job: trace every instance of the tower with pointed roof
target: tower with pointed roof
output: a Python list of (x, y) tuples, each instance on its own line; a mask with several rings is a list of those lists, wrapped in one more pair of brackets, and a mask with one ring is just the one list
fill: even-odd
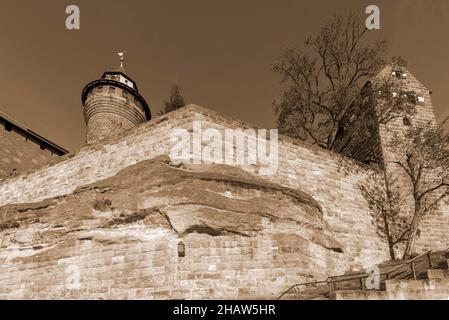
[[(396, 137), (404, 138), (407, 131), (411, 128), (416, 128), (425, 126), (436, 127), (437, 123), (431, 99), (431, 91), (423, 84), (404, 66), (400, 67), (389, 64), (380, 73), (365, 85), (366, 92), (370, 93), (383, 90), (381, 86), (387, 79), (393, 83), (394, 92), (386, 92), (395, 98), (400, 95), (408, 100), (413, 109), (413, 113), (406, 115), (399, 115), (388, 122), (380, 125), (367, 115), (373, 112), (377, 105), (369, 102), (372, 96), (368, 95), (367, 110), (362, 110), (348, 122), (348, 126), (339, 134), (336, 150), (347, 156), (369, 164), (375, 163), (385, 169), (385, 173), (397, 182), (395, 187), (401, 198), (400, 212), (404, 215), (412, 216), (414, 203), (413, 192), (413, 187), (408, 176), (397, 163), (405, 158), (404, 151), (397, 148), (393, 142)], [(421, 217), (420, 230), (432, 235), (432, 246), (441, 241), (447, 237), (439, 232), (440, 225), (447, 217), (447, 208), (440, 208), (424, 217)], [(415, 239), (415, 248), (429, 248), (429, 236)], [(365, 137), (365, 139), (351, 139), (356, 135)], [(429, 174), (428, 179), (432, 178)]]
[(385, 165), (391, 164), (403, 157), (391, 144), (391, 142), (394, 136), (401, 136), (411, 127), (420, 127), (426, 125), (437, 127), (436, 116), (435, 118), (434, 109), (431, 100), (431, 91), (426, 87), (408, 70), (404, 67), (398, 68), (387, 66), (380, 73), (376, 78), (384, 78), (390, 76), (401, 82), (402, 91), (392, 94), (397, 95), (401, 94), (414, 104), (414, 111), (412, 115), (396, 118), (391, 121), (388, 124), (379, 126), (379, 141), (382, 147), (382, 153), (383, 161)]
[(84, 107), (84, 115), (87, 127), (86, 139), (88, 144), (97, 143), (110, 136), (116, 135), (125, 130), (139, 125), (151, 119), (151, 111), (145, 99), (140, 94), (136, 82), (129, 77), (125, 71), (123, 64), (124, 62), (124, 53), (119, 53), (121, 63), (118, 69), (104, 72), (101, 78), (91, 82), (85, 86), (82, 92), (82, 103)]
[[(436, 121), (430, 95), (432, 93), (404, 67), (397, 67), (390, 63), (382, 69), (377, 76), (370, 80), (365, 86), (362, 91), (362, 96), (365, 92), (370, 93), (376, 90), (381, 90), (382, 84), (387, 82), (392, 84), (392, 88), (396, 88), (399, 91), (391, 93), (393, 97), (401, 95), (407, 99), (413, 107), (413, 115), (392, 118), (387, 124), (380, 124), (374, 121), (373, 117), (367, 116), (374, 113), (375, 104), (366, 103), (366, 108), (360, 108), (359, 113), (357, 114), (348, 113), (348, 118), (343, 129), (337, 133), (336, 142), (334, 151), (345, 155), (365, 163), (378, 163), (384, 165), (390, 164), (402, 156), (396, 150), (392, 149), (391, 143), (394, 136), (404, 134), (410, 126), (418, 126), (426, 124), (436, 126)], [(366, 137), (365, 139), (352, 139), (353, 136)]]

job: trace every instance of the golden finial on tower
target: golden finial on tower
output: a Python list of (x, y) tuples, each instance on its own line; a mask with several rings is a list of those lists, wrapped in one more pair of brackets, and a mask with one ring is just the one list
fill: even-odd
[(117, 53), (120, 58), (120, 68), (123, 69), (124, 69), (125, 54), (129, 53), (126, 51), (124, 52), (119, 52)]

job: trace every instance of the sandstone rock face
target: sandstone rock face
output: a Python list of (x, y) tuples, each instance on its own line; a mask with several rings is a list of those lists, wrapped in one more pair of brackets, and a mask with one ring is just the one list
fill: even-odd
[[(0, 207), (0, 221), (1, 243), (0, 298), (79, 298), (110, 299), (141, 298), (146, 299), (233, 298), (275, 298), (291, 284), (324, 277), (328, 274), (347, 269), (349, 260), (338, 241), (329, 234), (320, 205), (309, 195), (262, 179), (237, 168), (218, 165), (196, 167), (171, 164), (168, 158), (163, 156), (128, 167), (112, 177), (78, 189), (71, 194), (31, 204), (13, 204)], [(180, 242), (185, 245), (185, 255), (177, 253)]]

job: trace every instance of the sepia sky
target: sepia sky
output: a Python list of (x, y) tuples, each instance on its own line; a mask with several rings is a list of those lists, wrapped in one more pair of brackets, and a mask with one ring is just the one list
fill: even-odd
[[(114, 0), (39, 0), (2, 1), (0, 3), (0, 61), (2, 73), (0, 79), (0, 109), (45, 137), (72, 151), (82, 146), (85, 140), (85, 126), (80, 99), (81, 91), (85, 84), (100, 77), (105, 69), (118, 67), (119, 61), (115, 52), (125, 50), (129, 52), (125, 66), (127, 72), (137, 83), (140, 91), (149, 104), (153, 114), (160, 110), (173, 82), (177, 81), (181, 85), (184, 98), (189, 103), (195, 103), (267, 128), (276, 126), (271, 104), (282, 92), (277, 75), (271, 71), (271, 65), (287, 46), (302, 43), (307, 34), (315, 34), (323, 23), (335, 13), (345, 13), (351, 9), (364, 15), (366, 5), (375, 4), (381, 8), (381, 31), (370, 31), (371, 39), (384, 38), (389, 42), (389, 56), (400, 55), (407, 59), (410, 71), (433, 92), (432, 98), (438, 120), (449, 114), (449, 0), (315, 0), (311, 1), (295, 0), (259, 1), (249, 0), (192, 0), (188, 1)], [(65, 7), (71, 4), (79, 5), (81, 12), (81, 28), (78, 32), (65, 29)]]

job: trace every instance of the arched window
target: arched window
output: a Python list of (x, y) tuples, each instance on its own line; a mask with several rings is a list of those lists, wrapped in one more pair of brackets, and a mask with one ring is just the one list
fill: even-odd
[(411, 121), (409, 117), (405, 117), (404, 116), (403, 121), (404, 126), (411, 126)]

